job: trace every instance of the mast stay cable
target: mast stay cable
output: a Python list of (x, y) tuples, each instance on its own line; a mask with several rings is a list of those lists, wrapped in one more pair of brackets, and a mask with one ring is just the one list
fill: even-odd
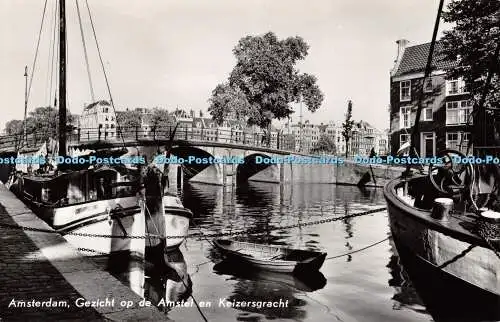
[[(45, 19), (47, 4), (47, 0), (45, 0), (44, 5), (39, 31), (36, 49), (35, 52), (34, 60), (33, 60), (31, 72), (29, 84), (26, 95), (26, 107), (28, 104), (29, 98), (31, 91), (32, 83), (35, 69), (38, 55), (40, 42), (44, 23)], [(16, 134), (18, 135), (25, 136), (23, 135), (24, 129), (25, 126), (26, 128), (27, 114), (27, 108), (25, 108), (24, 114), (23, 125), (23, 129), (21, 129), (20, 133)], [(22, 148), (23, 144), (27, 144), (27, 142), (24, 142), (28, 138), (23, 137), (23, 142), (25, 143), (20, 144), (16, 152), (17, 152)]]
[(40, 42), (44, 23), (45, 19), (47, 3), (47, 0), (45, 0), (41, 23), (40, 26), (39, 32), (36, 49), (34, 59), (32, 64), (32, 68), (30, 77), (30, 81), (29, 83), (27, 96), (29, 100), (31, 91), (33, 78), (34, 73), (36, 65), (39, 49)]
[[(430, 46), (422, 84), (425, 84), (425, 82), (430, 75), (432, 70), (432, 63), (434, 51), (441, 14), (444, 2), (444, 0), (440, 0), (437, 14), (435, 22), (433, 31), (432, 40)], [(420, 91), (419, 102), (417, 109), (415, 118), (415, 122), (411, 136), (410, 155), (414, 154), (413, 150), (416, 149), (416, 140), (418, 133), (420, 118), (423, 105), (423, 100), (425, 95), (424, 86), (422, 86)], [(410, 170), (410, 165), (409, 163), (405, 172), (409, 174)]]
[(56, 26), (57, 16), (58, 2), (55, 2), (54, 11), (54, 19), (52, 39), (52, 49), (51, 63), (49, 71), (50, 79), (49, 84), (49, 107), (54, 101), (54, 108), (55, 106), (55, 99), (53, 102), (52, 97), (52, 92), (54, 84), (53, 80), (54, 74), (54, 67), (57, 55), (55, 47), (57, 43), (58, 39), (57, 38), (57, 30)]
[(125, 146), (125, 142), (121, 128), (119, 125), (119, 122), (117, 116), (116, 110), (112, 96), (110, 87), (108, 79), (104, 65), (100, 49), (96, 33), (94, 25), (90, 8), (87, 0), (85, 0), (86, 5), (90, 20), (92, 30), (97, 49), (99, 58), (106, 83), (110, 100), (111, 106), (112, 106), (115, 117), (115, 119), (117, 123), (123, 145), (124, 148)]
[(92, 98), (92, 102), (95, 102), (95, 98), (93, 85), (91, 75), (90, 67), (88, 57), (87, 48), (85, 39), (84, 34), (82, 22), (78, 0), (75, 0), (78, 18), (79, 24), (82, 43), (83, 44), (84, 54), (86, 65), (89, 83), (91, 98)]

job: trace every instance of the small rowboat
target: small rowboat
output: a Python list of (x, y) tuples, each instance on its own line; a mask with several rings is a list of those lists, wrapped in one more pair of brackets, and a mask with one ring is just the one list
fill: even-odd
[(276, 272), (287, 273), (298, 273), (316, 271), (320, 269), (326, 258), (327, 253), (295, 249), (291, 249), (282, 247), (253, 243), (236, 241), (227, 239), (218, 239), (213, 242), (227, 257), (242, 261), (258, 269)]

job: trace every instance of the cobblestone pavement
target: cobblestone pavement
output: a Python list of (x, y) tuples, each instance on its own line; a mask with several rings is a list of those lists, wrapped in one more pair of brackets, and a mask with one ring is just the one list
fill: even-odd
[[(0, 227), (0, 321), (107, 321), (94, 308), (79, 308), (73, 304), (81, 295), (75, 290), (49, 261), (39, 253), (36, 246), (22, 230), (7, 229)], [(51, 299), (53, 304), (59, 301), (67, 302), (67, 307), (15, 307), (12, 301), (21, 301), (27, 306), (33, 301), (43, 304)], [(14, 220), (8, 215), (4, 207), (0, 203), (0, 222), (7, 224), (15, 224)]]

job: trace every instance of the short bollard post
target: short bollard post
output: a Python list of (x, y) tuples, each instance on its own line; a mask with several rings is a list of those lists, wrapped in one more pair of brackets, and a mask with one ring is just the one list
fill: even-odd
[(444, 221), (448, 221), (453, 205), (453, 200), (449, 198), (435, 198), (431, 216), (432, 218)]

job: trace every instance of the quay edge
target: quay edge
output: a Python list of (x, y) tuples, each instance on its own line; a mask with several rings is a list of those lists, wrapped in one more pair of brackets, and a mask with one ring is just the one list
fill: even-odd
[[(97, 268), (91, 259), (85, 257), (57, 233), (48, 233), (14, 229), (0, 226), (2, 233), (0, 256), (0, 269), (3, 273), (3, 287), (0, 287), (1, 306), (0, 311), (0, 321), (3, 316), (7, 320), (8, 316), (20, 318), (24, 315), (27, 319), (38, 318), (58, 319), (57, 313), (39, 310), (23, 314), (23, 308), (7, 308), (8, 304), (13, 298), (21, 300), (29, 300), (37, 297), (41, 301), (46, 301), (51, 298), (61, 300), (66, 296), (70, 306), (74, 310), (61, 311), (59, 317), (65, 319), (69, 318), (73, 320), (142, 321), (171, 321), (155, 307), (140, 307), (138, 303), (143, 299), (110, 274)], [(39, 218), (0, 182), (0, 203), (3, 209), (0, 213), (0, 223), (23, 226), (46, 230), (54, 230)], [(114, 298), (116, 303), (113, 307), (81, 308), (75, 311), (75, 304), (70, 302), (68, 298), (77, 296), (90, 301), (98, 299)], [(133, 305), (129, 308), (119, 306), (120, 301), (132, 301)], [(45, 266), (50, 272), (41, 271), (37, 270), (42, 262), (48, 262)], [(31, 247), (30, 251), (22, 256), (22, 250), (28, 248), (27, 244)], [(53, 282), (56, 286), (50, 287)]]

